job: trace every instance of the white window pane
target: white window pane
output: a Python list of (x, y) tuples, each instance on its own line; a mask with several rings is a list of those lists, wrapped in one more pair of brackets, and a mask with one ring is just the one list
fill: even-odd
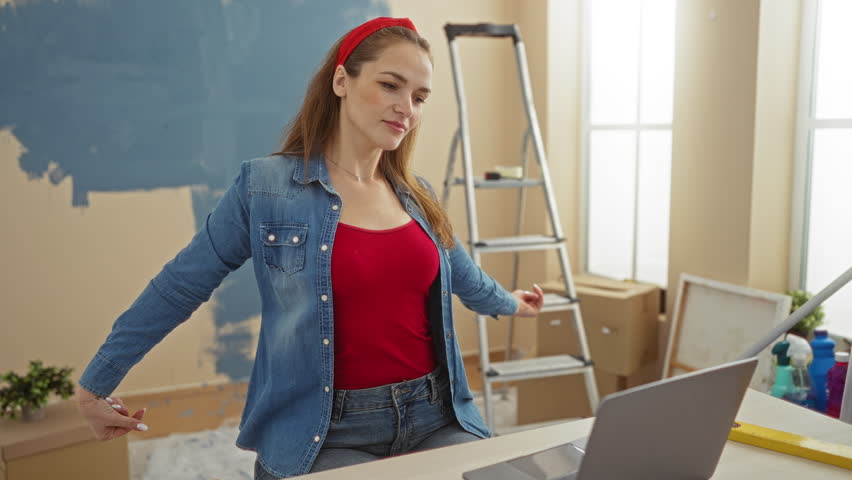
[[(838, 276), (852, 266), (852, 217), (848, 209), (852, 202), (852, 129), (817, 129), (814, 134), (807, 257), (806, 288), (815, 294)], [(852, 336), (852, 286), (847, 285), (824, 303), (827, 325)]]
[(668, 273), (668, 256), (671, 165), (671, 131), (667, 130), (641, 132), (639, 142), (639, 173), (637, 247), (637, 280), (666, 286)]
[(642, 5), (642, 30), (640, 121), (644, 123), (659, 123), (670, 124), (672, 120), (674, 68), (675, 8), (675, 0), (643, 0)]
[(819, 28), (816, 103), (816, 119), (852, 118), (852, 63), (847, 49), (852, 45), (852, 29), (849, 24), (852, 20), (852, 3), (848, 0), (821, 0), (820, 5), (820, 24)]
[(638, 82), (637, 73), (638, 64), (639, 2), (635, 0), (596, 0), (591, 2), (590, 55), (590, 116), (592, 124), (611, 123), (634, 123), (636, 118)]
[(632, 131), (594, 131), (590, 133), (589, 152), (589, 205), (588, 268), (591, 273), (621, 279), (632, 278), (635, 173), (635, 150), (636, 134)]

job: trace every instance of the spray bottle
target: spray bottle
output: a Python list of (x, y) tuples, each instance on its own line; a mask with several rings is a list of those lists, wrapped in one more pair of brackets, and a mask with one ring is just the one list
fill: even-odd
[(784, 339), (790, 342), (790, 346), (787, 354), (794, 360), (797, 354), (804, 354), (806, 358), (806, 364), (810, 364), (813, 357), (813, 352), (808, 340), (796, 334), (790, 333), (786, 334)]
[(807, 406), (807, 400), (810, 388), (810, 384), (807, 369), (807, 355), (803, 352), (799, 351), (792, 354), (792, 369), (791, 373), (792, 379), (792, 387), (782, 398), (798, 405)]
[(792, 375), (793, 369), (790, 364), (790, 358), (788, 355), (788, 351), (790, 344), (787, 340), (783, 340), (773, 345), (772, 354), (777, 356), (777, 363), (775, 377), (775, 381), (771, 389), (770, 393), (773, 397), (782, 398), (789, 393), (793, 391), (793, 377)]

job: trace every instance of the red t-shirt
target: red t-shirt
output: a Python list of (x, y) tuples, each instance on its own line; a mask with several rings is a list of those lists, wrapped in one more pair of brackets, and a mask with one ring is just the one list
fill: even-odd
[(331, 272), (333, 294), (335, 349), (334, 376), (334, 389), (363, 389), (418, 378), (432, 371), (436, 365), (431, 331), (427, 314), (428, 292), (439, 270), (439, 258), (435, 245), (414, 219), (404, 225), (386, 230), (370, 230), (338, 223), (332, 255)]

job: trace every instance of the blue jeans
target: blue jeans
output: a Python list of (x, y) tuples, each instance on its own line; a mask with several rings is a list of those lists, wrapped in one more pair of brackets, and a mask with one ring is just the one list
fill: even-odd
[[(352, 390), (335, 390), (331, 422), (325, 441), (310, 471), (312, 473), (366, 462), (396, 455), (474, 441), (480, 438), (462, 429), (453, 411), (449, 386), (446, 371), (439, 368), (424, 376), (413, 380), (366, 389)], [(256, 460), (254, 468), (256, 480), (270, 480), (275, 478)]]

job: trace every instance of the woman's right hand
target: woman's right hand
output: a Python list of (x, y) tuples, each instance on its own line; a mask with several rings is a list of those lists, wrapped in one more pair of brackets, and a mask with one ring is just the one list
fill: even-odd
[(148, 427), (141, 421), (145, 413), (145, 409), (138, 410), (133, 416), (129, 416), (129, 412), (119, 398), (112, 399), (108, 397), (102, 398), (78, 386), (76, 401), (78, 410), (88, 423), (98, 440), (104, 441), (113, 439), (126, 434), (132, 430), (146, 431)]

